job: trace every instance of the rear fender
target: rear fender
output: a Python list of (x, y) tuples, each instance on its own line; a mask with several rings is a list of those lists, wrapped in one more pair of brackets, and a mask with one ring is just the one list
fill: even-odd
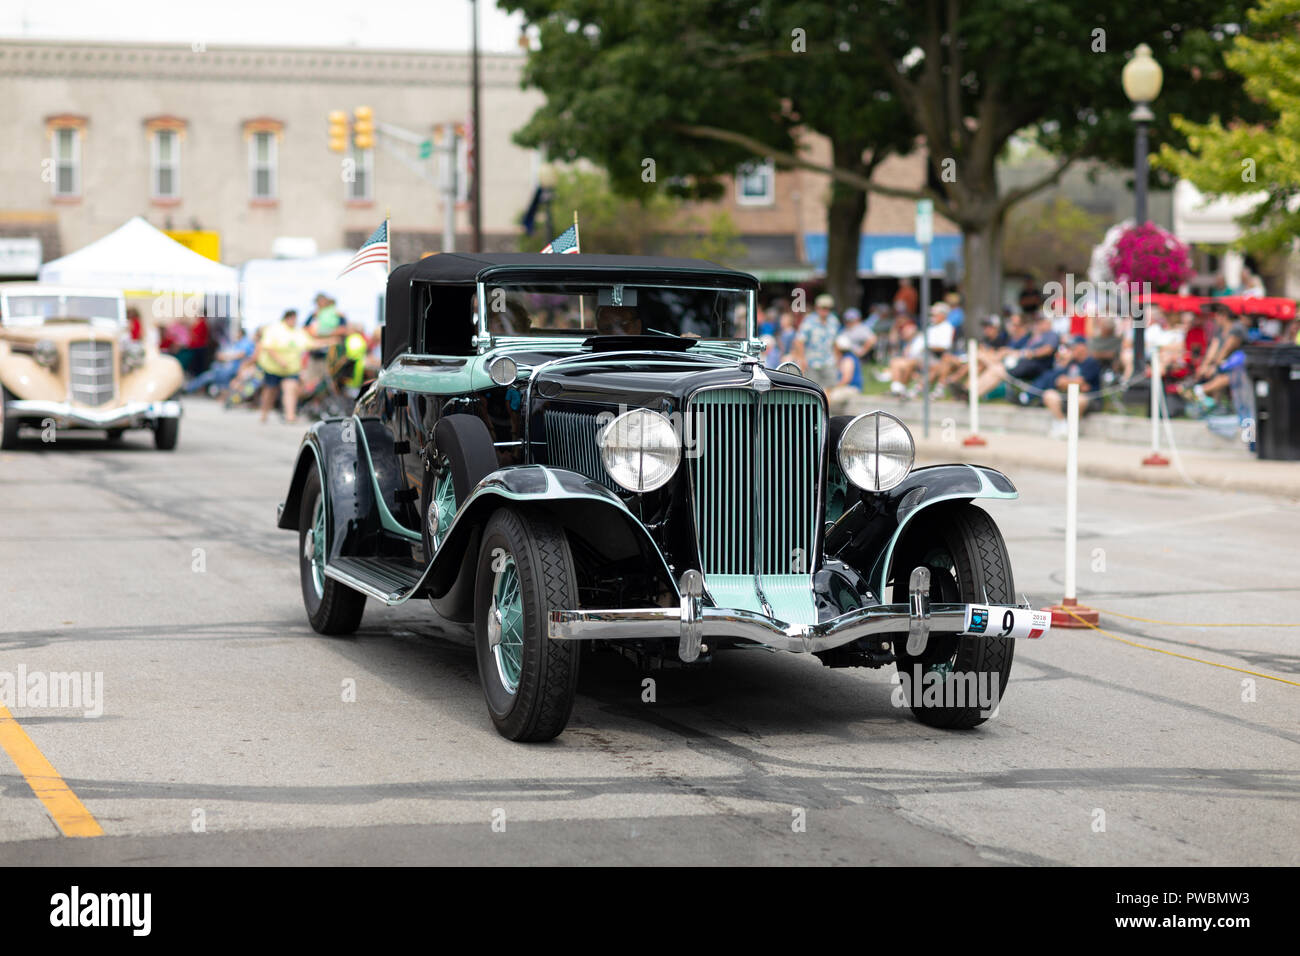
[(330, 556), (376, 554), (380, 529), (372, 483), (364, 457), (359, 454), (355, 421), (350, 419), (325, 419), (311, 426), (301, 443), (288, 493), (280, 509), (277, 525), (281, 529), (298, 530), (302, 495), (308, 476), (313, 468), (319, 473), (329, 516), (329, 534)]

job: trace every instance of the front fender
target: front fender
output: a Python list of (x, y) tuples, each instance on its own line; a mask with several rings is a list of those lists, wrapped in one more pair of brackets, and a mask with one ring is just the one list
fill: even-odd
[[(581, 533), (602, 559), (613, 561), (639, 557), (669, 593), (677, 594), (672, 574), (663, 555), (645, 527), (617, 495), (604, 486), (576, 472), (542, 465), (522, 465), (497, 469), (479, 482), (459, 510), (447, 535), (426, 572), (419, 591), (436, 600), (468, 590), (456, 584), (468, 570), (471, 579), (477, 556), (477, 539), (492, 512), (504, 505), (541, 514), (573, 533)], [(439, 606), (439, 611), (456, 619), (463, 617), (463, 609)]]
[(963, 502), (979, 498), (992, 499), (1014, 499), (1020, 495), (1009, 478), (997, 470), (983, 466), (960, 464), (944, 464), (915, 469), (897, 486), (884, 494), (863, 494), (864, 509), (855, 519), (855, 527), (848, 532), (848, 543), (834, 554), (864, 574), (881, 601), (887, 601), (887, 584), (891, 575), (894, 552), (913, 518), (924, 509), (950, 502)]

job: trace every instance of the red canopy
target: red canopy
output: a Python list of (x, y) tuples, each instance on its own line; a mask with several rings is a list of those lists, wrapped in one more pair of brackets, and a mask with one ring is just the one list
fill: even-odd
[(1236, 314), (1257, 315), (1290, 321), (1296, 317), (1296, 301), (1281, 297), (1247, 297), (1238, 295), (1214, 297), (1158, 293), (1151, 293), (1149, 301), (1167, 312), (1188, 311), (1200, 311), (1211, 302), (1221, 302)]

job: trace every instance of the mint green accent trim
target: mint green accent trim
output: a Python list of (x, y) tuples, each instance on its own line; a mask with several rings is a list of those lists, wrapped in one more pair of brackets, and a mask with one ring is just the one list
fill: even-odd
[(400, 356), (378, 376), (377, 384), (381, 387), (399, 390), (442, 395), (461, 394), (497, 387), (486, 370), (486, 364), (491, 355), (466, 357), (463, 365), (443, 368), (428, 365), (408, 364), (405, 356)]
[(387, 505), (378, 482), (364, 430), (358, 417), (354, 415), (353, 419), (356, 424), (356, 432), (359, 437), (358, 443), (364, 451), (367, 465), (371, 478), (373, 492), (379, 509), (381, 525), (385, 530), (413, 541), (422, 541), (422, 535), (418, 532), (412, 531), (399, 523), (391, 513)]
[(755, 588), (755, 577), (751, 574), (709, 574), (706, 579), (706, 590), (718, 608), (741, 609), (767, 616), (767, 610), (763, 607)]
[(888, 603), (885, 592), (895, 549), (907, 526), (914, 516), (932, 505), (951, 500), (996, 499), (1018, 499), (1019, 492), (1003, 492), (993, 487), (980, 469), (968, 465), (980, 480), (980, 488), (977, 492), (955, 493), (940, 496), (924, 502), (911, 510), (892, 536), (876, 570), (870, 577), (877, 578), (878, 585), (877, 596), (882, 603)]
[[(770, 618), (787, 625), (808, 626), (818, 623), (812, 591), (811, 576), (803, 574), (775, 575), (766, 573), (762, 578), (763, 595), (771, 609)], [(736, 575), (711, 574), (706, 577), (706, 589), (717, 607), (724, 609), (746, 610), (768, 617), (769, 613), (755, 589), (755, 579), (752, 574)]]

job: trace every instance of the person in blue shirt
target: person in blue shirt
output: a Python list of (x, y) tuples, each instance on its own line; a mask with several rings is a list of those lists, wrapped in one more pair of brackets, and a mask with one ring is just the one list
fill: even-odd
[(950, 307), (947, 319), (954, 329), (954, 335), (961, 338), (965, 318), (960, 293), (953, 292), (945, 296), (945, 301)]
[(833, 403), (861, 393), (863, 383), (861, 362), (854, 351), (854, 341), (846, 334), (841, 334), (833, 341), (832, 348), (834, 359), (835, 381), (828, 390), (828, 397)]
[(1083, 414), (1091, 402), (1095, 402), (1101, 389), (1102, 366), (1098, 360), (1089, 354), (1087, 339), (1082, 336), (1072, 338), (1065, 364), (1057, 369), (1050, 388), (1043, 394), (1043, 402), (1052, 415), (1051, 436), (1058, 438), (1065, 437), (1067, 425), (1065, 418), (1065, 394), (1070, 384), (1079, 384), (1079, 414)]
[(256, 340), (250, 333), (245, 333), (241, 338), (228, 344), (217, 352), (214, 363), (204, 372), (194, 377), (183, 389), (184, 393), (191, 394), (203, 390), (216, 394), (227, 389), (244, 363), (252, 357), (256, 347)]

